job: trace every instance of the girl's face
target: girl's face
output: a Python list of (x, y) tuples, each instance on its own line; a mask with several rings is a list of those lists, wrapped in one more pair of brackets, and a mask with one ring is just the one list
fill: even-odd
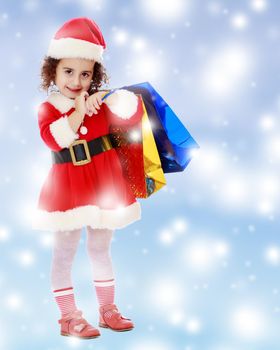
[(69, 98), (73, 99), (77, 97), (83, 91), (87, 91), (89, 90), (93, 74), (93, 71), (95, 62), (92, 60), (77, 58), (66, 58), (60, 60), (56, 68), (56, 72), (55, 83), (59, 90), (61, 94)]

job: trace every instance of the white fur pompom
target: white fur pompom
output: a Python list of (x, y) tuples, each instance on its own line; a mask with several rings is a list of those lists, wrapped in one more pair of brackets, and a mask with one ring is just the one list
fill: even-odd
[(134, 115), (137, 110), (138, 100), (137, 96), (134, 93), (124, 89), (120, 89), (118, 90), (117, 90), (104, 101), (107, 105), (111, 111), (111, 112), (115, 114), (119, 117), (123, 119), (128, 119), (132, 116)]

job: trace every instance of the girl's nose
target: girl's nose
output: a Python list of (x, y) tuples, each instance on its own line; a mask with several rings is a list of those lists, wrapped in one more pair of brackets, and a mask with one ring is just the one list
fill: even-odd
[(80, 86), (80, 79), (79, 75), (77, 75), (73, 77), (73, 81), (72, 81), (75, 86)]

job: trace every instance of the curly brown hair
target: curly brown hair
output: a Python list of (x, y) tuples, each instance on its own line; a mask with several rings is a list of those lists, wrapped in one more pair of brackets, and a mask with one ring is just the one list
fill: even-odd
[[(42, 63), (41, 72), (41, 81), (40, 88), (47, 91), (51, 84), (51, 82), (55, 80), (56, 69), (60, 59), (56, 59), (48, 56), (45, 56)], [(92, 80), (88, 93), (91, 95), (97, 91), (98, 91), (100, 87), (104, 84), (109, 84), (109, 79), (106, 73), (105, 67), (99, 62), (95, 62)]]

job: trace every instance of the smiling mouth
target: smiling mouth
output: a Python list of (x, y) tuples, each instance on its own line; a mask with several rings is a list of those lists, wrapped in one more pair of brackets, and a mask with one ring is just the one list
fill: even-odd
[(68, 87), (66, 88), (68, 89), (72, 92), (77, 92), (81, 91), (81, 87), (80, 89), (72, 89)]

